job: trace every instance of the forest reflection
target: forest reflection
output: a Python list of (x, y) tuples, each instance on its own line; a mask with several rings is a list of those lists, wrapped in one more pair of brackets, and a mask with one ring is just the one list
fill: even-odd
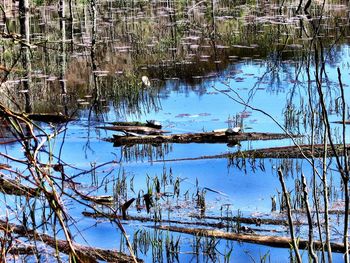
[[(303, 63), (305, 57), (310, 51), (309, 46), (313, 38), (312, 25), (322, 18), (317, 36), (322, 39), (323, 47), (329, 50), (329, 61), (336, 61), (339, 54), (336, 50), (340, 44), (348, 42), (347, 34), (348, 30), (346, 5), (339, 3), (330, 3), (323, 7), (321, 3), (311, 10), (311, 20), (304, 16), (294, 16), (295, 7), (287, 5), (280, 8), (278, 2), (239, 5), (217, 0), (215, 5), (204, 2), (193, 6), (186, 2), (170, 1), (159, 1), (148, 3), (141, 1), (120, 1), (91, 3), (91, 5), (73, 5), (72, 1), (62, 1), (49, 5), (36, 2), (23, 10), (20, 14), (16, 12), (16, 4), (10, 2), (5, 5), (2, 14), (4, 23), (0, 26), (3, 36), (1, 48), (2, 82), (8, 96), (14, 99), (22, 110), (38, 112), (73, 112), (77, 110), (77, 105), (93, 105), (96, 111), (105, 111), (111, 101), (117, 110), (135, 112), (139, 109), (157, 108), (157, 95), (168, 79), (177, 79), (185, 83), (181, 88), (190, 89), (203, 94), (204, 90), (197, 87), (207, 78), (218, 78), (231, 64), (231, 71), (236, 63), (253, 61), (267, 64), (274, 68), (274, 72), (285, 63), (298, 65)], [(141, 78), (144, 74), (152, 80), (152, 89), (140, 93)], [(173, 81), (173, 89), (179, 89), (178, 85)], [(322, 17), (317, 16), (323, 10)]]

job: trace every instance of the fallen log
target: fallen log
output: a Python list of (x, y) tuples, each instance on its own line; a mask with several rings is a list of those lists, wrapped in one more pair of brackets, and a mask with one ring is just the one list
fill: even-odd
[(130, 126), (101, 126), (95, 127), (101, 129), (116, 131), (120, 131), (133, 132), (140, 134), (151, 135), (159, 135), (165, 133), (169, 133), (169, 131), (167, 131), (150, 127), (142, 126), (132, 126), (128, 125)]
[(11, 179), (5, 178), (2, 176), (0, 176), (0, 192), (11, 195), (23, 196), (27, 196), (32, 197), (41, 195), (40, 194), (40, 190), (36, 188), (29, 187), (22, 184), (15, 180)]
[(147, 123), (135, 121), (133, 122), (110, 122), (109, 124), (116, 126), (147, 126)]
[[(263, 225), (267, 225), (288, 226), (288, 221), (284, 219), (258, 218), (260, 217), (241, 217), (231, 216), (233, 217), (205, 216), (191, 215), (188, 217), (202, 220), (203, 219), (220, 221), (218, 222), (212, 222), (190, 221), (162, 219), (156, 219), (148, 217), (140, 216), (131, 216), (127, 215), (124, 220), (131, 220), (144, 222), (165, 223), (177, 224), (188, 225), (199, 225), (211, 227), (222, 228), (226, 228), (229, 226), (228, 222), (237, 222), (245, 224), (260, 226)], [(85, 211), (81, 213), (85, 216), (95, 218), (106, 218), (110, 219), (113, 218), (123, 219), (124, 216), (110, 213), (106, 213), (92, 212)], [(293, 220), (293, 225), (306, 225), (307, 223)]]
[[(208, 216), (190, 215), (190, 217), (200, 219), (218, 220), (223, 221), (229, 222), (231, 221), (238, 222), (246, 224), (265, 225), (279, 225), (286, 226), (288, 225), (288, 221), (284, 219), (273, 219), (269, 218), (249, 217), (235, 217), (237, 216), (230, 217), (220, 216), (222, 217), (216, 216)], [(296, 225), (301, 225), (302, 223), (295, 221), (292, 222)]]
[[(6, 253), (11, 254), (11, 257), (19, 255), (34, 255), (37, 250), (35, 246), (31, 245), (26, 246), (26, 245), (21, 244), (15, 245), (10, 247), (8, 252)], [(6, 262), (5, 260), (4, 262)]]
[[(313, 146), (309, 145), (289, 146), (267, 148), (259, 149), (244, 151), (240, 151), (232, 153), (227, 153), (215, 155), (199, 156), (200, 157), (182, 158), (162, 160), (152, 160), (152, 162), (164, 162), (187, 161), (200, 160), (204, 159), (237, 158), (302, 158), (305, 156), (309, 158), (321, 158), (324, 154), (324, 144), (318, 144)], [(343, 155), (343, 144), (335, 145), (336, 150), (334, 153), (329, 144), (327, 150), (327, 156), (332, 158), (336, 154), (340, 156)], [(346, 146), (349, 148), (350, 144)]]
[[(259, 244), (274, 247), (287, 248), (291, 248), (292, 241), (290, 237), (267, 236), (251, 234), (245, 234), (231, 233), (218, 230), (203, 229), (195, 228), (185, 228), (173, 226), (154, 226), (154, 228), (167, 231), (183, 233), (193, 235), (207, 237), (212, 237), (238, 241), (249, 243)], [(345, 249), (343, 243), (331, 243), (332, 252), (344, 252)], [(306, 249), (309, 247), (309, 243), (307, 240), (299, 239), (297, 241), (300, 249)], [(325, 245), (318, 241), (313, 242), (315, 249), (320, 249)]]
[(145, 122), (140, 122), (136, 121), (132, 122), (114, 122), (108, 123), (116, 126), (133, 126), (148, 127), (152, 128), (161, 129), (162, 126), (161, 123), (155, 120), (148, 120)]
[[(132, 257), (123, 253), (113, 250), (97, 248), (82, 245), (73, 243), (73, 246), (79, 257), (82, 261), (79, 262), (97, 262), (97, 260), (101, 260), (109, 262), (123, 262), (127, 263), (131, 262), (135, 262)], [(67, 241), (54, 238), (46, 234), (39, 233), (34, 230), (27, 230), (24, 226), (6, 222), (6, 221), (0, 219), (0, 229), (4, 229), (22, 236), (42, 242), (61, 252), (62, 253), (69, 254), (71, 250)], [(143, 262), (141, 259), (137, 259), (138, 262)]]
[[(279, 219), (256, 218), (240, 217), (219, 217), (209, 216), (201, 217), (203, 216), (190, 215), (189, 218), (202, 219), (216, 220), (221, 221), (217, 223), (207, 222), (191, 221), (169, 220), (163, 219), (159, 220), (159, 219), (155, 220), (154, 218), (139, 216), (126, 216), (126, 220), (132, 220), (144, 222), (148, 222), (171, 223), (189, 225), (199, 225), (215, 227), (220, 228), (224, 228), (228, 226), (222, 222), (238, 222), (246, 224), (253, 224), (258, 226), (263, 225), (278, 225), (287, 226), (288, 224), (287, 220)], [(121, 215), (113, 214), (109, 213), (89, 212), (85, 211), (81, 213), (85, 216), (95, 218), (114, 218), (123, 219)], [(293, 222), (297, 225), (301, 225), (301, 223)]]
[[(232, 228), (232, 225), (229, 225), (228, 222), (237, 222), (249, 224), (254, 224), (257, 226), (261, 226), (259, 219), (253, 218), (250, 221), (249, 218), (243, 218), (243, 220), (237, 220), (237, 218), (230, 218), (225, 222), (218, 222), (184, 221), (179, 220), (161, 219), (156, 219), (148, 217), (138, 216), (128, 216), (128, 215), (123, 218), (123, 216), (114, 214), (107, 213), (89, 212), (85, 211), (81, 213), (85, 216), (95, 218), (109, 218), (107, 219), (116, 218), (127, 221), (131, 220), (134, 221), (147, 222), (151, 222), (159, 224), (176, 224), (183, 225), (202, 226), (215, 228), (219, 229)], [(242, 232), (248, 232), (246, 231), (253, 232), (272, 232), (276, 233), (281, 231), (269, 229), (258, 228), (254, 228), (243, 226), (241, 226), (239, 230)], [(284, 225), (288, 223), (281, 220), (279, 225)], [(278, 225), (277, 222), (274, 224)]]
[(89, 212), (85, 211), (81, 213), (86, 217), (99, 218), (106, 218), (111, 219), (111, 218), (115, 219), (116, 218), (125, 220), (130, 221), (128, 220), (144, 222), (165, 223), (179, 224), (190, 225), (198, 225), (222, 228), (227, 227), (222, 223), (211, 223), (207, 222), (189, 221), (169, 220), (165, 219), (155, 219), (150, 217), (138, 216), (132, 216), (126, 215), (123, 219), (122, 215), (107, 213)]
[(114, 197), (109, 195), (95, 196), (90, 196), (81, 194), (79, 195), (83, 198), (82, 199), (98, 204), (109, 204), (113, 203), (114, 199)]
[[(250, 155), (255, 158), (300, 158), (304, 156), (310, 158), (314, 157), (315, 158), (319, 158), (324, 156), (324, 144), (318, 144), (316, 145), (305, 145), (277, 147), (267, 148), (243, 152), (243, 156), (246, 155)], [(344, 148), (342, 144), (336, 144), (335, 147), (335, 152), (333, 151), (331, 146), (328, 144), (327, 151), (327, 156), (331, 157), (337, 155), (342, 155)], [(347, 145), (346, 148), (350, 147), (350, 145)]]
[(109, 139), (109, 141), (113, 142), (115, 146), (127, 145), (138, 144), (147, 144), (170, 143), (228, 143), (232, 144), (237, 143), (240, 141), (257, 140), (267, 140), (280, 139), (291, 138), (287, 134), (279, 133), (260, 133), (256, 132), (242, 133), (228, 135), (223, 131), (219, 131), (217, 132), (212, 132), (190, 133), (182, 134), (160, 135), (150, 135), (139, 137), (123, 136), (113, 135), (113, 138)]

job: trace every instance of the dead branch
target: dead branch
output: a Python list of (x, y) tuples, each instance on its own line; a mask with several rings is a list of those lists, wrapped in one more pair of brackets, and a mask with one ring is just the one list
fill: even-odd
[[(273, 247), (286, 248), (291, 248), (292, 239), (288, 237), (267, 236), (252, 234), (243, 234), (231, 233), (218, 230), (203, 229), (195, 228), (185, 228), (173, 226), (157, 226), (154, 228), (162, 230), (182, 233), (199, 236), (208, 237), (212, 237), (225, 239), (258, 244), (265, 245)], [(343, 244), (339, 243), (331, 243), (332, 251), (337, 252), (344, 252), (344, 248)], [(300, 249), (307, 249), (310, 243), (306, 240), (298, 239), (298, 245)], [(321, 249), (322, 243), (318, 241), (314, 241), (315, 249)]]
[(295, 236), (294, 233), (293, 223), (292, 216), (290, 201), (290, 195), (289, 195), (284, 181), (282, 168), (280, 167), (279, 166), (278, 173), (279, 179), (281, 184), (284, 197), (284, 198), (286, 201), (287, 211), (288, 219), (288, 223), (290, 231), (292, 245), (297, 259), (298, 263), (301, 263), (302, 261), (299, 251), (299, 247)]
[[(81, 213), (85, 216), (95, 218), (115, 218), (127, 220), (131, 220), (144, 222), (148, 222), (172, 224), (192, 225), (201, 226), (212, 227), (220, 229), (230, 227), (229, 222), (238, 222), (246, 224), (254, 224), (258, 226), (264, 224), (283, 225), (287, 225), (287, 221), (283, 220), (264, 219), (256, 218), (247, 218), (227, 217), (229, 218), (222, 217), (222, 220), (219, 221), (221, 222), (188, 221), (175, 220), (157, 219), (152, 218), (148, 217), (138, 216), (125, 216), (125, 218), (121, 215), (114, 214), (110, 214), (94, 212), (89, 212), (85, 211)], [(254, 231), (271, 231), (271, 230), (253, 228), (248, 228)], [(193, 216), (192, 218), (200, 219), (200, 217)]]
[[(304, 156), (317, 158), (321, 158), (324, 154), (324, 144), (319, 144), (317, 145), (308, 145), (290, 146), (276, 147), (259, 149), (244, 151), (238, 151), (238, 152), (213, 155), (202, 156), (189, 158), (183, 158), (163, 160), (157, 160), (151, 162), (164, 162), (185, 161), (189, 161), (205, 159), (233, 158), (303, 158)], [(342, 144), (335, 145), (336, 154), (340, 155), (344, 153), (344, 148)], [(329, 147), (327, 150), (327, 155), (330, 157), (334, 156), (335, 152)], [(346, 149), (350, 148), (350, 145), (347, 145)]]
[[(75, 250), (79, 259), (84, 260), (83, 262), (95, 262), (98, 260), (103, 260), (109, 262), (126, 262), (124, 263), (134, 262), (133, 257), (117, 251), (92, 247), (88, 246), (84, 246), (79, 244), (73, 243), (74, 250)], [(7, 221), (0, 220), (0, 228), (5, 229), (10, 228), (11, 232), (15, 233), (22, 236), (30, 239), (34, 239), (42, 242), (63, 253), (69, 254), (71, 251), (70, 245), (67, 241), (63, 240), (56, 239), (46, 234), (39, 233), (34, 230), (27, 230), (24, 226), (6, 222)], [(143, 262), (141, 259), (137, 259), (138, 262)]]
[[(203, 216), (191, 215), (190, 217), (201, 219), (217, 220), (229, 222), (232, 221), (236, 222), (238, 221), (241, 223), (247, 224), (264, 225), (281, 225), (286, 226), (288, 225), (288, 221), (283, 219), (271, 219), (267, 218), (249, 217), (235, 217), (237, 216), (232, 217), (228, 217), (222, 216), (224, 217), (210, 216)], [(299, 225), (303, 224), (302, 223), (294, 221), (294, 224)]]

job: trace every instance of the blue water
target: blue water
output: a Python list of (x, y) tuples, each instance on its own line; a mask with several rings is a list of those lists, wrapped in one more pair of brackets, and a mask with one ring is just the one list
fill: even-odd
[[(196, 190), (206, 190), (206, 215), (220, 215), (222, 208), (228, 204), (233, 215), (240, 213), (245, 216), (254, 216), (259, 215), (275, 217), (279, 216), (277, 212), (271, 213), (271, 198), (282, 190), (277, 176), (277, 168), (280, 164), (280, 160), (256, 160), (255, 165), (250, 164), (248, 159), (243, 167), (229, 164), (228, 159), (217, 159), (169, 162), (165, 160), (213, 155), (241, 150), (288, 145), (293, 145), (290, 139), (269, 141), (241, 142), (241, 146), (230, 147), (225, 144), (173, 144), (168, 146), (168, 150), (162, 155), (155, 154), (126, 158), (120, 147), (116, 147), (105, 139), (110, 138), (114, 132), (97, 129), (94, 127), (107, 124), (103, 122), (94, 122), (89, 124), (87, 118), (68, 123), (66, 133), (62, 133), (52, 141), (52, 150), (56, 156), (60, 155), (65, 163), (78, 169), (65, 167), (66, 175), (74, 177), (82, 192), (94, 195), (113, 194), (113, 183), (123, 170), (126, 176), (128, 198), (136, 197), (140, 191), (147, 192), (147, 180), (152, 181), (156, 177), (161, 178), (164, 171), (169, 174), (171, 169), (173, 179), (179, 178), (181, 187), (179, 197), (159, 201), (164, 217), (174, 214), (173, 218), (183, 218), (198, 212), (195, 201)], [(265, 132), (284, 132), (276, 123), (283, 125), (286, 102), (293, 92), (293, 104), (298, 105), (305, 96), (306, 80), (305, 72), (297, 76), (300, 83), (295, 84), (296, 71), (294, 64), (285, 63), (286, 70), (278, 72), (269, 71), (267, 62), (242, 61), (231, 65), (224, 72), (219, 72), (219, 77), (207, 79), (197, 86), (189, 87), (178, 79), (176, 90), (172, 90), (174, 81), (170, 80), (165, 83), (165, 87), (160, 92), (160, 109), (137, 115), (129, 114), (122, 117), (127, 121), (145, 121), (149, 119), (155, 119), (163, 123), (163, 129), (176, 133), (186, 133), (206, 131), (228, 127), (227, 121), (239, 114), (243, 117), (243, 127), (244, 131)], [(97, 220), (84, 217), (81, 213), (85, 208), (74, 202), (67, 206), (70, 213), (77, 222), (77, 227), (84, 235), (89, 244), (107, 248), (118, 248), (120, 243), (120, 233), (116, 226), (102, 219), (95, 225)], [(253, 258), (258, 261), (265, 255), (269, 255), (271, 262), (287, 261), (289, 254), (288, 250), (221, 240), (218, 244), (218, 249), (225, 255), (232, 248), (231, 261), (244, 262)], [(350, 82), (347, 63), (349, 47), (344, 45), (339, 53), (345, 54), (340, 61), (327, 67), (327, 73), (332, 85), (332, 92), (328, 97), (338, 97), (336, 67), (340, 67), (343, 73), (342, 80), (345, 85), (346, 99), (350, 98), (347, 86)], [(201, 254), (197, 257), (189, 252), (194, 250), (190, 244), (194, 237), (181, 234), (181, 252), (179, 256), (179, 262), (189, 262), (206, 261)], [(126, 230), (130, 238), (137, 229), (147, 228), (152, 232), (147, 225), (139, 222), (124, 222)], [(18, 156), (21, 150), (16, 144), (1, 146), (2, 151), (10, 155)], [(292, 174), (288, 175), (286, 180), (288, 189), (294, 189), (294, 179), (301, 174), (294, 166)], [(304, 160), (293, 160), (302, 168), (310, 183), (311, 173), (310, 165)], [(96, 171), (78, 176), (81, 171), (103, 163), (108, 163)], [(118, 119), (112, 106), (106, 116), (105, 121), (113, 121)], [(334, 187), (339, 190), (340, 185), (339, 178), (335, 172)], [(164, 188), (166, 192), (174, 192), (174, 186), (169, 183)], [(139, 254), (142, 259), (151, 260), (152, 253), (148, 251), (147, 255)], [(274, 120), (258, 111), (254, 111), (251, 107), (267, 112)], [(137, 215), (136, 208), (132, 205), (128, 213)], [(93, 176), (98, 182), (96, 186), (90, 187)], [(331, 120), (340, 120), (336, 114), (331, 114)], [(341, 261), (341, 255), (336, 254), (334, 261)], [(41, 124), (48, 132), (53, 130), (47, 125)], [(83, 239), (77, 234), (76, 241), (84, 243)], [(176, 208), (174, 204), (182, 205), (182, 209)], [(47, 161), (43, 153), (42, 162)], [(16, 166), (24, 171), (26, 167)], [(133, 192), (130, 187), (133, 180)], [(144, 210), (141, 215), (147, 216)], [(258, 166), (261, 161), (264, 166)], [(272, 77), (279, 77), (275, 81)]]

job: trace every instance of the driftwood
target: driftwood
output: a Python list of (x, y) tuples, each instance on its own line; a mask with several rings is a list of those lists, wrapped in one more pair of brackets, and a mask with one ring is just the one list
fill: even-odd
[[(74, 248), (82, 262), (97, 262), (97, 260), (103, 260), (109, 262), (134, 262), (132, 257), (120, 252), (113, 250), (103, 249), (86, 246), (81, 245), (73, 243)], [(67, 241), (63, 240), (56, 239), (46, 234), (37, 233), (36, 231), (26, 229), (24, 226), (6, 222), (6, 221), (0, 219), (0, 229), (5, 229), (9, 231), (28, 238), (37, 240), (42, 242), (63, 253), (67, 254), (71, 251), (69, 245)], [(138, 262), (142, 262), (143, 260), (137, 259)]]
[[(228, 153), (215, 155), (199, 156), (200, 157), (183, 158), (163, 160), (157, 160), (151, 162), (164, 162), (185, 161), (189, 161), (205, 159), (235, 158), (302, 158), (303, 156), (300, 150), (301, 149), (304, 155), (309, 158), (313, 157), (318, 158), (322, 157), (324, 154), (324, 147), (321, 143), (313, 146), (313, 150), (311, 145), (289, 146), (258, 149), (245, 151), (240, 151), (232, 153)], [(343, 155), (343, 144), (335, 145), (337, 155)], [(329, 145), (327, 148), (327, 156), (330, 157), (334, 156), (335, 154)], [(347, 149), (350, 146), (347, 145)]]
[[(185, 228), (173, 226), (155, 226), (156, 229), (182, 233), (199, 236), (208, 237), (212, 237), (251, 243), (283, 248), (291, 248), (291, 244), (292, 242), (291, 238), (287, 237), (267, 236), (251, 234), (242, 234), (232, 233), (216, 230), (205, 229), (193, 228)], [(332, 252), (344, 252), (344, 245), (341, 243), (331, 243)], [(298, 245), (300, 249), (307, 249), (310, 243), (306, 240), (298, 239)], [(319, 241), (314, 241), (315, 249), (319, 249), (324, 245)]]
[(151, 135), (139, 137), (124, 136), (120, 136), (114, 135), (110, 141), (114, 142), (115, 146), (135, 144), (144, 144), (148, 143), (152, 144), (163, 143), (226, 143), (235, 144), (240, 141), (255, 140), (265, 140), (282, 139), (289, 138), (289, 136), (285, 134), (279, 133), (260, 133), (256, 132), (242, 133), (232, 135), (228, 135), (222, 131), (217, 132), (212, 132), (190, 133), (182, 134), (160, 135)]
[(116, 131), (120, 131), (133, 132), (140, 134), (153, 135), (157, 135), (165, 133), (167, 133), (170, 131), (167, 131), (150, 127), (144, 126), (133, 126), (130, 125), (126, 126), (101, 126), (95, 127), (101, 129)]
[(74, 119), (66, 115), (64, 115), (60, 113), (55, 114), (47, 113), (31, 113), (33, 114), (28, 114), (27, 117), (32, 120), (37, 121), (45, 122), (50, 123), (48, 122), (55, 123), (62, 123), (66, 122), (71, 121)]

